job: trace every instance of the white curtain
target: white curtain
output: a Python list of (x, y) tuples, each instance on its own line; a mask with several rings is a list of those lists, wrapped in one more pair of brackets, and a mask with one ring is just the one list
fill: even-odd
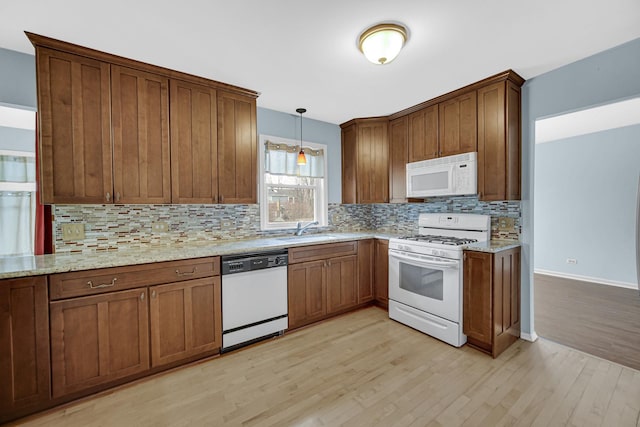
[(26, 255), (33, 254), (35, 222), (35, 193), (30, 191), (15, 191), (11, 185), (35, 182), (35, 159), (31, 157), (0, 155), (0, 190), (0, 216), (0, 256), (15, 255)]
[(324, 177), (324, 150), (315, 150), (309, 147), (303, 147), (305, 155), (307, 161), (306, 165), (297, 165), (297, 159), (300, 146), (294, 146), (282, 143), (276, 143), (269, 141), (265, 141), (265, 171), (275, 175), (284, 175), (308, 177)]

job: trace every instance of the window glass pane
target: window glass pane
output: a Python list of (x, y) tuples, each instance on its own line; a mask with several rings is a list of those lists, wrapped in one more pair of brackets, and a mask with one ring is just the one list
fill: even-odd
[(315, 206), (316, 190), (313, 188), (296, 188), (273, 185), (267, 185), (268, 219), (268, 223), (307, 221), (314, 221), (315, 217)]
[(299, 186), (297, 185), (314, 186), (318, 184), (319, 178), (305, 177), (301, 177), (285, 175), (276, 175), (265, 173), (265, 183), (269, 184), (294, 185)]

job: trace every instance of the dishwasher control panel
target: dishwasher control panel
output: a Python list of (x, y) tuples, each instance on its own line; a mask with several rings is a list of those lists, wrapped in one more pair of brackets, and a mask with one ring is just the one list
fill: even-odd
[(288, 252), (274, 252), (272, 253), (257, 253), (228, 256), (222, 257), (222, 275), (239, 273), (257, 270), (284, 266), (288, 265)]

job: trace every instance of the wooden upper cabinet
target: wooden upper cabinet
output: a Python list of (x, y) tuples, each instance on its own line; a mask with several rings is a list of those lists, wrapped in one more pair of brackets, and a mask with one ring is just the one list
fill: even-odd
[(382, 203), (388, 201), (389, 194), (389, 173), (388, 120), (384, 118), (374, 119), (355, 120), (341, 125), (342, 131), (342, 198), (344, 204), (361, 203)]
[(438, 137), (439, 133), (438, 124), (439, 110), (437, 104), (410, 114), (408, 118), (408, 161), (412, 162), (430, 159), (438, 157), (439, 152), (438, 143)]
[(342, 203), (349, 204), (353, 204), (357, 203), (357, 192), (356, 188), (357, 182), (357, 169), (356, 165), (357, 153), (357, 129), (355, 123), (345, 127), (341, 131), (342, 141), (341, 145), (342, 161)]
[(172, 203), (204, 203), (209, 204), (218, 202), (217, 131), (217, 95), (215, 89), (205, 86), (177, 80), (170, 80), (170, 87), (171, 164)]
[(256, 92), (192, 75), (148, 64), (30, 33), (26, 33), (36, 50), (41, 197), (44, 204), (71, 204), (136, 203), (143, 204), (188, 203), (257, 203), (257, 151)]
[(474, 90), (452, 99), (439, 103), (439, 157), (477, 151), (477, 142), (476, 91)]
[(408, 161), (408, 117), (405, 116), (389, 121), (389, 202), (394, 203), (403, 203), (407, 201), (406, 194), (406, 164)]
[(480, 200), (490, 201), (497, 200), (520, 200), (521, 150), (521, 124), (520, 113), (521, 109), (520, 86), (508, 80), (478, 89), (478, 191)]
[(219, 202), (233, 204), (251, 204), (257, 202), (257, 142), (256, 103), (255, 98), (220, 91), (218, 95), (218, 150)]
[(358, 203), (380, 203), (388, 201), (388, 120), (384, 120), (369, 122), (358, 124), (357, 165), (357, 195)]
[(45, 275), (27, 278), (0, 280), (0, 423), (38, 409), (48, 402), (50, 397), (49, 323), (47, 289), (47, 281)]
[(112, 190), (112, 165), (110, 107), (110, 73), (109, 64), (85, 57), (40, 47), (36, 50), (37, 70), (37, 87), (39, 122), (39, 139), (41, 199), (44, 204), (67, 203), (101, 203), (110, 202)]
[(114, 203), (171, 203), (169, 135), (168, 78), (161, 76), (120, 66), (112, 65), (111, 71), (112, 93), (113, 158), (114, 180)]

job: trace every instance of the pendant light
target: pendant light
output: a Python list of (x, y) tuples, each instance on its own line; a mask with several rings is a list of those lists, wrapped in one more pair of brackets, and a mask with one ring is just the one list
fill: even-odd
[(300, 150), (297, 159), (297, 165), (306, 165), (307, 162), (305, 154), (302, 147), (302, 114), (308, 111), (304, 108), (299, 108), (295, 111), (300, 114), (300, 125), (301, 129), (300, 134)]
[(406, 28), (400, 25), (392, 23), (383, 23), (371, 27), (366, 30), (360, 35), (358, 46), (361, 51), (370, 62), (381, 65), (389, 63), (397, 56), (407, 40), (407, 32)]

